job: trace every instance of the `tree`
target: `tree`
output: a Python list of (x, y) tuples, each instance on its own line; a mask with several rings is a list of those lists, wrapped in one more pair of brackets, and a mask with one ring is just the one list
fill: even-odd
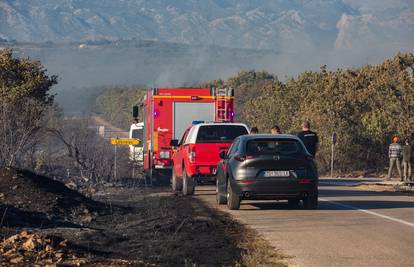
[(244, 117), (249, 124), (257, 126), (264, 132), (273, 124), (279, 124), (285, 133), (294, 133), (298, 131), (302, 120), (309, 120), (313, 124), (313, 128), (319, 132), (321, 141), (320, 151), (317, 156), (320, 170), (324, 171), (329, 168), (330, 150), (330, 137), (335, 130), (338, 134), (337, 155), (336, 168), (341, 171), (349, 171), (365, 169), (380, 170), (385, 166), (387, 158), (387, 147), (393, 134), (406, 136), (413, 132), (412, 125), (414, 125), (414, 55), (410, 53), (405, 54), (399, 53), (392, 58), (376, 66), (370, 65), (355, 69), (339, 69), (335, 71), (328, 71), (323, 67), (320, 72), (305, 72), (284, 82), (280, 82), (276, 79), (271, 83), (265, 83), (262, 90), (256, 90), (257, 94), (242, 104)]
[(0, 96), (2, 100), (6, 98), (10, 101), (17, 101), (26, 97), (40, 101), (41, 103), (52, 104), (54, 97), (49, 92), (53, 85), (57, 84), (57, 76), (53, 75), (50, 77), (46, 74), (47, 70), (43, 67), (39, 61), (34, 61), (30, 59), (22, 59), (13, 57), (13, 51), (10, 49), (0, 50)]
[(14, 166), (18, 164), (19, 158), (24, 157), (24, 153), (28, 152), (27, 148), (37, 142), (35, 137), (40, 131), (45, 122), (44, 115), (49, 109), (53, 108), (53, 95), (49, 94), (49, 91), (53, 85), (57, 83), (57, 76), (47, 76), (46, 71), (40, 62), (27, 59), (21, 59), (13, 57), (12, 49), (4, 49), (0, 51), (0, 139), (1, 143), (0, 158), (0, 166)]
[(104, 180), (109, 180), (113, 173), (113, 166), (114, 160), (113, 149), (108, 140), (104, 140), (101, 136), (98, 135), (96, 130), (90, 127), (94, 124), (91, 119), (85, 118), (75, 118), (71, 119), (66, 119), (62, 120), (52, 128), (48, 130), (55, 135), (61, 142), (64, 146), (67, 152), (67, 157), (70, 159), (71, 163), (65, 162), (66, 166), (79, 172), (82, 178), (91, 179), (91, 182), (95, 183)]

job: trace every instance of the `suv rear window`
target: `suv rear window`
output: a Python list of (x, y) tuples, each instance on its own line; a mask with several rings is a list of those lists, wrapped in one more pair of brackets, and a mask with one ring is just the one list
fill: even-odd
[(206, 125), (204, 126), (200, 126), (197, 137), (196, 143), (229, 143), (233, 142), (233, 140), (239, 136), (243, 135), (248, 134), (247, 130), (244, 126), (236, 125)]
[(301, 151), (301, 146), (299, 142), (295, 140), (275, 140), (273, 139), (269, 140), (257, 139), (255, 140), (251, 140), (247, 142), (246, 150), (247, 154), (280, 154), (284, 155), (293, 154)]

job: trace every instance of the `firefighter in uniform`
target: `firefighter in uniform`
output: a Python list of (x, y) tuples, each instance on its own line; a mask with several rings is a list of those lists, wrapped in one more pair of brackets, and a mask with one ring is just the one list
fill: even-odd
[(317, 133), (310, 130), (310, 124), (307, 120), (302, 123), (302, 131), (297, 134), (297, 136), (301, 139), (309, 153), (314, 156), (315, 156), (316, 153), (318, 148), (319, 139)]

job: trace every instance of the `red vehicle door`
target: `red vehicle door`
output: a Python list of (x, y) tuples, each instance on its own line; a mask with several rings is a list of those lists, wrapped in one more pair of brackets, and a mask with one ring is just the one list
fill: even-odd
[(177, 149), (173, 154), (173, 170), (178, 178), (183, 176), (183, 158), (185, 154), (186, 150), (184, 143), (189, 132), (191, 128), (191, 127), (187, 129), (183, 135), (179, 143), (179, 145)]

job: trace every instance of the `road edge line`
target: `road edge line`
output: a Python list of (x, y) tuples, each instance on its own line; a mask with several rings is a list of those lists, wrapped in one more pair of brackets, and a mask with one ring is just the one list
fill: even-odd
[(385, 219), (403, 224), (409, 226), (414, 227), (414, 223), (413, 223), (403, 220), (395, 218), (385, 215), (371, 211), (363, 209), (349, 205), (340, 203), (335, 201), (327, 200), (329, 199), (319, 198), (319, 200), (326, 202), (327, 202), (346, 208), (351, 209), (362, 212), (379, 217)]

